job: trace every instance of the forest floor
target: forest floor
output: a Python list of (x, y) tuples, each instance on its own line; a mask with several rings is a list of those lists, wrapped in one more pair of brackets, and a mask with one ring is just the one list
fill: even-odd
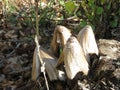
[[(31, 79), (32, 62), (34, 50), (35, 48), (35, 44), (34, 40), (35, 30), (31, 28), (27, 27), (23, 27), (18, 25), (19, 24), (14, 24), (10, 22), (8, 22), (4, 29), (2, 25), (0, 25), (0, 90), (44, 90), (46, 89), (45, 82), (43, 75), (41, 74), (39, 78), (39, 83), (37, 82), (33, 82)], [(47, 49), (50, 47), (50, 41), (51, 41), (54, 30), (55, 27), (47, 27), (45, 28), (40, 28), (43, 30), (42, 33), (42, 38), (40, 41), (40, 45)], [(50, 90), (69, 90), (69, 86), (66, 83), (66, 81), (54, 81), (52, 82), (48, 80), (49, 82), (49, 84)], [(116, 87), (112, 89), (112, 88), (109, 90), (119, 90), (120, 88), (120, 87), (116, 86), (110, 82), (108, 82), (108, 85), (111, 85), (110, 87)], [(107, 86), (107, 84), (104, 82), (100, 83), (103, 84), (100, 86)], [(105, 87), (102, 89), (95, 89), (98, 90), (107, 90), (109, 89)], [(120, 81), (117, 81), (119, 82), (115, 85), (119, 85)], [(116, 37), (117, 40), (119, 40), (119, 36), (118, 38)], [(89, 89), (89, 85), (85, 87), (88, 87)], [(96, 85), (96, 87), (100, 87), (98, 86)], [(87, 81), (82, 81), (85, 82)], [(82, 84), (84, 84), (83, 82)], [(119, 31), (118, 32), (119, 34)]]

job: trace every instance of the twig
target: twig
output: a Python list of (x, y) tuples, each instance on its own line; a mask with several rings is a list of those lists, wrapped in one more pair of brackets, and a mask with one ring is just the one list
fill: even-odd
[(39, 80), (39, 78), (37, 81), (39, 85), (40, 87), (41, 85), (41, 84)]
[(39, 0), (35, 0), (35, 6), (37, 7), (35, 7), (36, 21), (36, 32), (35, 41), (37, 49), (37, 54), (39, 59), (42, 66), (41, 67), (41, 72), (42, 72), (44, 76), (47, 89), (48, 90), (49, 90), (48, 82), (45, 74), (45, 64), (42, 59), (40, 55), (40, 51), (39, 48), (40, 46), (38, 42), (38, 38), (40, 37), (39, 34), (39, 23), (38, 10), (38, 4)]
[(21, 44), (22, 43), (18, 43), (14, 50), (8, 54), (7, 55), (6, 57), (8, 57), (12, 55), (15, 51)]
[(39, 0), (35, 0), (35, 7), (36, 5), (35, 9), (36, 19), (36, 33), (38, 37), (39, 35), (39, 24), (38, 11), (38, 4)]
[(42, 59), (40, 55), (40, 52), (39, 48), (40, 46), (38, 42), (37, 35), (35, 37), (35, 41), (37, 49), (37, 54), (41, 64), (41, 72), (43, 73), (46, 85), (47, 89), (48, 90), (49, 90), (49, 87), (47, 79), (45, 73), (45, 64)]
[(47, 89), (48, 90), (49, 90), (49, 87), (47, 79), (45, 73), (45, 71), (43, 72), (44, 76)]
[(2, 7), (3, 19), (3, 27), (5, 31), (6, 27), (6, 1), (4, 1), (6, 0), (2, 1)]

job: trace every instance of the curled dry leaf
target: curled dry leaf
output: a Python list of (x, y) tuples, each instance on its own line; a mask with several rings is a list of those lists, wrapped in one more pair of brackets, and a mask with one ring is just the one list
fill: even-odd
[[(50, 80), (50, 81), (55, 80), (62, 79), (63, 81), (64, 77), (63, 73), (64, 74), (63, 72), (62, 75), (60, 74), (62, 71), (56, 69), (57, 58), (48, 51), (41, 47), (40, 48), (39, 47), (40, 51), (41, 58), (45, 64), (45, 69), (47, 73)], [(34, 80), (35, 81), (38, 77), (40, 73), (41, 73), (40, 68), (41, 67), (40, 62), (37, 56), (37, 52), (36, 54), (37, 50), (35, 48), (33, 59), (32, 75), (32, 80)]]
[(40, 65), (41, 67), (40, 63), (37, 53), (37, 49), (36, 47), (34, 53), (33, 58), (32, 71), (32, 80), (35, 81), (36, 81), (36, 80), (40, 74)]
[(89, 54), (94, 54), (98, 55), (99, 52), (98, 49), (95, 38), (93, 31), (91, 27), (91, 26), (88, 25), (84, 27), (79, 33), (77, 37), (79, 42), (80, 42), (80, 46), (81, 45), (84, 52), (86, 58), (88, 62), (89, 64), (90, 62), (90, 58)]
[(53, 80), (59, 80), (57, 79), (62, 80), (66, 79), (65, 78), (64, 75), (65, 77), (65, 73), (63, 71), (59, 70), (56, 69), (57, 59), (54, 55), (49, 52), (41, 47), (40, 49), (41, 57), (45, 63), (45, 68), (50, 80), (52, 81)]
[[(40, 48), (40, 52), (41, 58), (45, 63), (45, 67), (47, 72), (50, 79), (51, 80), (56, 80), (60, 77), (57, 74), (58, 70), (57, 72), (56, 67), (59, 68), (60, 65), (64, 63), (65, 65), (65, 70), (67, 75), (69, 79), (73, 79), (76, 75), (77, 73), (81, 72), (85, 75), (87, 75), (89, 70), (89, 67), (88, 62), (90, 62), (89, 59), (89, 54), (94, 54), (98, 55), (98, 50), (97, 45), (96, 43), (94, 34), (91, 27), (89, 26), (87, 26), (80, 31), (77, 38), (72, 36), (71, 37), (71, 33), (66, 27), (62, 26), (57, 26), (55, 29), (52, 42), (51, 41), (51, 45), (50, 49), (54, 55), (59, 56), (58, 50), (59, 52), (59, 47), (60, 45), (63, 51), (60, 56), (57, 62), (56, 58), (47, 51), (43, 50), (45, 49)], [(57, 63), (57, 66), (55, 66), (56, 64)], [(77, 39), (78, 37), (78, 41)]]
[(65, 44), (66, 44), (66, 43), (68, 39), (71, 35), (71, 34), (70, 30), (63, 26), (57, 26), (55, 29), (53, 36), (53, 38), (51, 44), (50, 50), (52, 51), (54, 55), (58, 57), (59, 56), (58, 49), (59, 51), (59, 46), (60, 44), (62, 49), (63, 49)]
[(83, 72), (83, 74), (87, 75), (89, 70), (89, 66), (84, 55), (84, 53), (81, 46), (80, 45), (78, 41), (75, 37), (73, 37), (73, 36), (69, 38), (66, 44), (66, 46), (65, 46), (61, 55), (62, 59), (60, 58), (58, 61), (57, 66), (59, 66), (62, 62), (63, 59), (65, 66), (65, 70), (67, 75), (69, 79), (73, 79), (78, 72)]

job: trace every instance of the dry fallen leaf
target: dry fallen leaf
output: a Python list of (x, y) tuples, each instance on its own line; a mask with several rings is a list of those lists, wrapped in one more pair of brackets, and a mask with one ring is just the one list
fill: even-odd
[(59, 47), (59, 43), (60, 44), (62, 49), (64, 48), (64, 46), (66, 43), (68, 39), (71, 35), (71, 34), (70, 30), (63, 26), (57, 26), (55, 29), (52, 42), (51, 43), (50, 50), (52, 51), (54, 55), (58, 57), (59, 55), (58, 51)]
[(90, 63), (90, 59), (89, 54), (94, 54), (98, 55), (99, 53), (95, 38), (93, 31), (91, 27), (91, 26), (88, 25), (84, 27), (79, 33), (77, 37), (79, 42), (80, 42), (80, 46), (81, 45), (83, 50), (85, 54), (86, 60), (87, 58), (88, 63)]
[[(73, 79), (78, 72), (83, 72), (83, 74), (87, 75), (89, 70), (89, 68), (88, 64), (84, 55), (84, 53), (81, 46), (80, 45), (78, 41), (75, 37), (74, 38), (73, 36), (69, 38), (65, 46), (61, 55), (64, 55), (62, 59), (63, 59), (65, 66), (65, 70), (67, 75), (69, 79)], [(58, 67), (62, 62), (62, 60), (59, 61), (59, 59), (57, 65)]]
[(36, 47), (34, 53), (33, 58), (32, 71), (32, 80), (35, 81), (36, 81), (36, 80), (40, 74), (40, 65), (41, 67), (40, 63), (37, 53), (37, 49)]

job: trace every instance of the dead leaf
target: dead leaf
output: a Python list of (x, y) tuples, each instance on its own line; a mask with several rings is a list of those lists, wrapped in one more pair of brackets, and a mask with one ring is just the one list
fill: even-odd
[(35, 81), (36, 81), (36, 80), (40, 74), (40, 65), (41, 67), (40, 63), (37, 53), (37, 49), (36, 47), (34, 53), (33, 58), (32, 71), (32, 80)]
[(54, 55), (58, 57), (59, 55), (58, 51), (59, 47), (59, 43), (60, 44), (62, 49), (64, 48), (64, 46), (66, 43), (68, 39), (71, 35), (71, 34), (70, 30), (63, 26), (57, 26), (55, 29), (53, 36), (53, 38), (51, 42), (50, 50), (52, 51)]
[(84, 27), (79, 33), (77, 37), (79, 42), (80, 42), (80, 44), (84, 52), (86, 58), (88, 62), (89, 63), (90, 63), (90, 59), (89, 54), (94, 54), (98, 55), (99, 53), (95, 38), (93, 31), (91, 27), (91, 26), (88, 25)]
[(84, 53), (81, 46), (80, 45), (78, 41), (75, 37), (70, 37), (67, 42), (65, 46), (65, 48), (64, 48), (62, 53), (64, 54), (63, 60), (65, 65), (65, 70), (67, 75), (69, 79), (73, 79), (78, 72), (83, 72), (83, 74), (87, 75), (89, 70), (89, 68), (88, 64), (84, 55)]
[(16, 40), (17, 36), (15, 33), (15, 30), (11, 30), (9, 31), (5, 34), (6, 39), (7, 38), (11, 38), (11, 39), (15, 38)]

